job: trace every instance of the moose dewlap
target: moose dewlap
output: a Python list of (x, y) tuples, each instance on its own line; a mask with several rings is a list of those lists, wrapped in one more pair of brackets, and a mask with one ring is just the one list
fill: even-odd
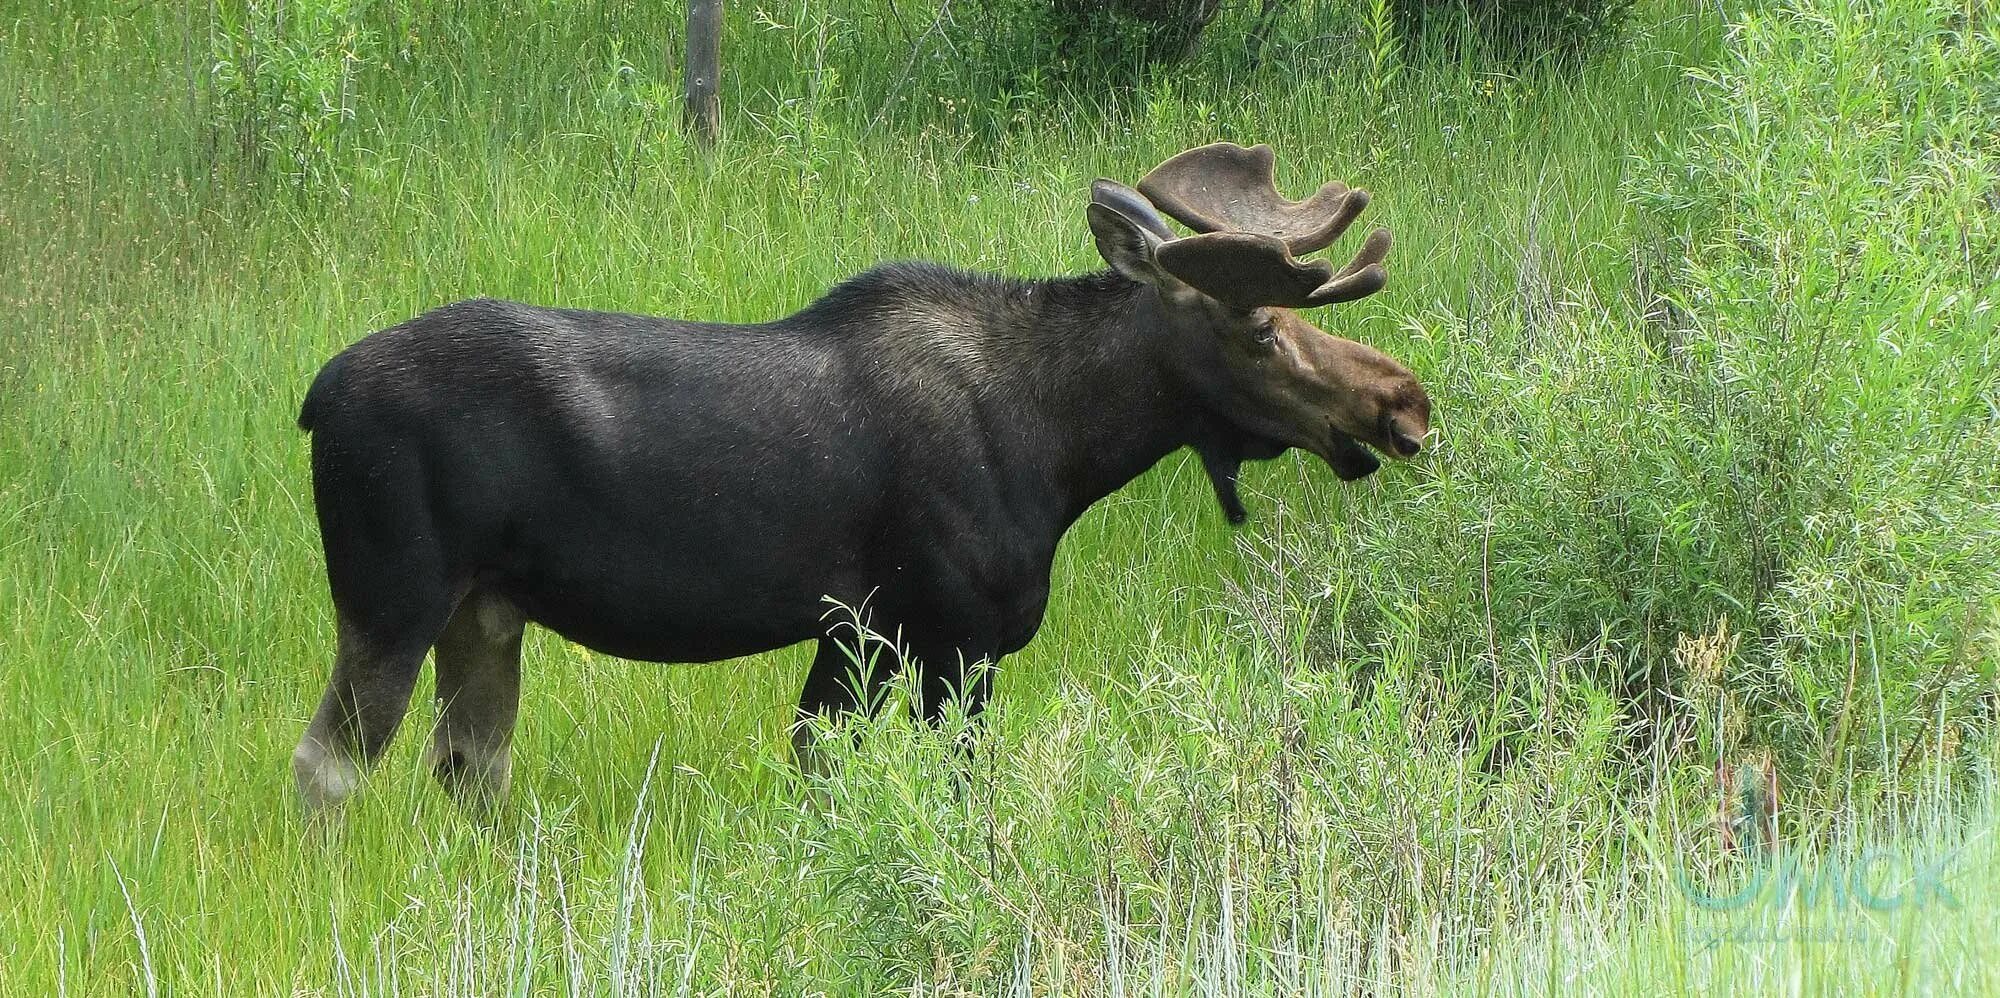
[[(1104, 179), (1094, 183), (1085, 216), (1108, 271), (1032, 282), (909, 263), (880, 266), (838, 286), (796, 315), (744, 327), (478, 300), (452, 304), (362, 339), (324, 365), (305, 398), (299, 422), (311, 435), (313, 488), (338, 632), (330, 685), (293, 758), (309, 809), (349, 796), (401, 723), (425, 652), (434, 650), (440, 716), (428, 758), (439, 779), (468, 805), (487, 807), (504, 792), (517, 709), (522, 628), (532, 621), (608, 655), (665, 662), (715, 661), (817, 639), (799, 716), (843, 713), (875, 698), (850, 684), (850, 660), (832, 633), (827, 600), (864, 609), (873, 632), (898, 635), (926, 717), (957, 694), (976, 712), (987, 695), (988, 664), (1026, 645), (1041, 624), (1057, 542), (1087, 508), (1182, 446), (1196, 449), (1230, 520), (1245, 516), (1234, 485), (1240, 464), (1302, 447), (1350, 481), (1377, 470), (1375, 452), (1412, 457), (1429, 431), (1429, 397), (1408, 369), (1376, 349), (1325, 333), (1292, 310), (1350, 301), (1382, 288), (1388, 232), (1376, 229), (1344, 269), (1301, 257), (1329, 246), (1367, 205), (1367, 194), (1332, 182), (1301, 203), (1275, 191), (1271, 149), (1219, 143), (1178, 154), (1131, 188)], [(811, 726), (799, 725), (794, 746), (807, 761)], [(1177, 237), (1161, 212), (1197, 233)]]

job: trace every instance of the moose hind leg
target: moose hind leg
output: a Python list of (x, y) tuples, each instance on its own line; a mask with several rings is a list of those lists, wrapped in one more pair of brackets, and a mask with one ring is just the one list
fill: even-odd
[(425, 503), (422, 470), (407, 448), (378, 448), (361, 453), (330, 441), (317, 430), (313, 444), (314, 489), (338, 631), (335, 660), (329, 685), (293, 756), (294, 773), (309, 812), (317, 813), (350, 797), (401, 725), (423, 660), (465, 589), (454, 582)]
[(467, 595), (448, 622), (435, 648), (436, 688), (439, 716), (426, 762), (439, 782), (467, 809), (483, 816), (505, 798), (509, 782), (512, 738), (518, 714), (520, 682), (519, 664), (525, 619), (519, 610), (503, 597), (483, 590)]
[(379, 757), (404, 717), (427, 643), (409, 641), (387, 645), (366, 638), (343, 622), (339, 634), (332, 677), (316, 712), (293, 755), (294, 774), (310, 815), (340, 804), (358, 790), (364, 776)]

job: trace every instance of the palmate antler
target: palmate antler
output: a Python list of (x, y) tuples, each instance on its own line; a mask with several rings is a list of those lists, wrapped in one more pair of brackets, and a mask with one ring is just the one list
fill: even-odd
[(1354, 300), (1381, 290), (1387, 279), (1381, 263), (1392, 243), (1386, 228), (1372, 231), (1353, 260), (1337, 274), (1326, 261), (1295, 258), (1327, 247), (1349, 227), (1369, 202), (1368, 193), (1331, 181), (1305, 202), (1288, 201), (1275, 188), (1273, 149), (1264, 144), (1248, 148), (1223, 141), (1183, 152), (1162, 163), (1139, 182), (1137, 192), (1100, 180), (1096, 198), (1131, 215), (1126, 199), (1146, 202), (1200, 234), (1175, 240), (1157, 219), (1133, 219), (1164, 239), (1156, 246), (1156, 259), (1173, 277), (1218, 300), (1241, 306), (1313, 307)]
[(1369, 195), (1335, 180), (1326, 184), (1311, 198), (1302, 202), (1288, 201), (1275, 190), (1275, 154), (1269, 145), (1245, 148), (1225, 141), (1187, 150), (1165, 161), (1139, 181), (1136, 188), (1164, 213), (1199, 233), (1234, 231), (1266, 234), (1284, 241), (1291, 254), (1304, 255), (1326, 248), (1351, 224), (1368, 203)]

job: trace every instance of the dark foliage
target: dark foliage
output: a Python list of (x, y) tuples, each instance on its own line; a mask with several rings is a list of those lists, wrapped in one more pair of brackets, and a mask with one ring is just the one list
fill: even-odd
[(1630, 15), (1635, 0), (1389, 0), (1399, 30), (1408, 43), (1457, 54), (1469, 45), (1486, 54), (1511, 62), (1546, 62), (1570, 64), (1589, 58), (1617, 40)]

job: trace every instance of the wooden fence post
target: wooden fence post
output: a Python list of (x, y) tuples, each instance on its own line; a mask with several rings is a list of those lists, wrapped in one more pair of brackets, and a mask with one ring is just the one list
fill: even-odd
[(687, 125), (702, 145), (712, 145), (719, 134), (719, 91), (722, 0), (689, 0), (686, 27), (687, 42), (685, 87)]

